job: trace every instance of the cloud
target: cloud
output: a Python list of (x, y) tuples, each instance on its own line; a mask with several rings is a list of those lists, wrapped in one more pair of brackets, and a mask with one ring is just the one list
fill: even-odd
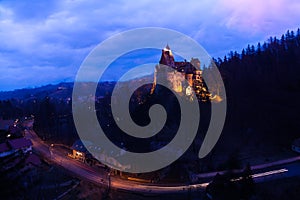
[(299, 27), (300, 15), (299, 11), (300, 7), (300, 2), (297, 0), (267, 0), (263, 1), (259, 0), (218, 0), (213, 3), (214, 5), (208, 14), (206, 23), (203, 23), (201, 28), (195, 31), (192, 36), (205, 47), (212, 56), (222, 57), (230, 51), (240, 51), (248, 45), (246, 44), (257, 44), (257, 42), (262, 42), (267, 40), (271, 36), (279, 36), (284, 33), (289, 29), (295, 30)]
[(297, 0), (263, 0), (265, 1), (257, 0), (220, 0), (217, 4), (214, 10), (214, 13), (218, 14), (224, 18), (220, 21), (220, 25), (224, 26), (229, 29), (233, 29), (242, 32), (250, 34), (263, 33), (273, 34), (275, 31), (277, 35), (279, 31), (286, 31), (287, 27), (295, 28), (299, 25), (300, 13), (299, 14), (300, 2)]
[[(134, 28), (154, 26), (174, 29), (190, 36), (195, 39), (213, 56), (221, 56), (229, 50), (239, 50), (248, 44), (266, 39), (270, 35), (283, 33), (288, 29), (296, 29), (300, 19), (299, 9), (300, 5), (297, 0), (282, 0), (274, 1), (268, 0), (264, 1), (258, 0), (186, 0), (182, 2), (162, 0), (157, 3), (149, 0), (135, 1), (118, 0), (114, 1), (94, 0), (87, 1), (79, 0), (70, 0), (32, 1), (28, 2), (4, 0), (0, 2), (0, 70), (9, 73), (23, 73), (27, 70), (34, 75), (40, 74), (42, 68), (46, 79), (50, 83), (59, 80), (63, 80), (64, 76), (68, 78), (75, 75), (85, 57), (98, 44), (107, 38), (117, 33)], [(22, 82), (13, 76), (8, 80), (6, 75), (0, 73), (0, 90), (23, 87)], [(27, 85), (40, 85), (43, 83), (29, 79)], [(62, 73), (58, 75), (55, 69)]]

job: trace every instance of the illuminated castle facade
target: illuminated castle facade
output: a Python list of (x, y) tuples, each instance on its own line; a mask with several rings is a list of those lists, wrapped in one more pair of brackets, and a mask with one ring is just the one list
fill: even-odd
[[(195, 92), (197, 98), (203, 101), (207, 101), (211, 96), (208, 91), (202, 78), (202, 71), (200, 68), (200, 60), (196, 58), (192, 58), (190, 62), (185, 61), (179, 62), (175, 61), (173, 54), (168, 44), (162, 51), (162, 52), (159, 64), (155, 66), (154, 81), (153, 86), (151, 90), (151, 95), (155, 91), (156, 85), (159, 79), (162, 80), (166, 80), (168, 84), (169, 88), (178, 93), (184, 95), (192, 97), (192, 92)], [(174, 70), (168, 70), (162, 65), (166, 65), (172, 68)]]

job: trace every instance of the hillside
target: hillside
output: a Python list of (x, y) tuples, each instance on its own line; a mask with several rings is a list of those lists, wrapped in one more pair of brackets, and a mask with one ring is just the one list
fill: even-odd
[(66, 96), (70, 96), (70, 95), (72, 91), (73, 83), (69, 82), (66, 82), (62, 83), (51, 85), (53, 84), (51, 84), (44, 86), (33, 88), (28, 88), (20, 89), (12, 91), (4, 91), (0, 92), (0, 100), (14, 99), (18, 99), (27, 100), (34, 97), (37, 98), (43, 98), (49, 95), (55, 96), (58, 98), (62, 98)]

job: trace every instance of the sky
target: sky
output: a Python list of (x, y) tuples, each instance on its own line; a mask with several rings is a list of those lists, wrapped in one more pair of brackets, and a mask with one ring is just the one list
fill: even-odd
[[(33, 0), (29, 1), (17, 0), (1, 0), (0, 5), (0, 91), (11, 90), (38, 86), (65, 81), (73, 81), (80, 66), (84, 59), (97, 45), (115, 34), (135, 28), (150, 27), (160, 27), (172, 29), (187, 35), (197, 41), (213, 57), (222, 57), (232, 50), (239, 52), (249, 44), (266, 41), (270, 36), (280, 36), (288, 30), (298, 30), (300, 19), (300, 1), (296, 0), (199, 0), (169, 1), (163, 0), (157, 1), (145, 0), (135, 1), (115, 0), (111, 1), (99, 0), (53, 0), (47, 1)], [(157, 59), (157, 54), (151, 57)]]

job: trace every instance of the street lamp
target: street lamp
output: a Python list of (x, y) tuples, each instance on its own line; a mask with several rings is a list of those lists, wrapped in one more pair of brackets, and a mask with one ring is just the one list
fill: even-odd
[(54, 144), (52, 143), (49, 148), (50, 155), (50, 159), (52, 159), (52, 153), (51, 148), (54, 147)]
[(108, 193), (110, 191), (111, 181), (111, 173), (110, 172), (106, 175), (108, 175)]

